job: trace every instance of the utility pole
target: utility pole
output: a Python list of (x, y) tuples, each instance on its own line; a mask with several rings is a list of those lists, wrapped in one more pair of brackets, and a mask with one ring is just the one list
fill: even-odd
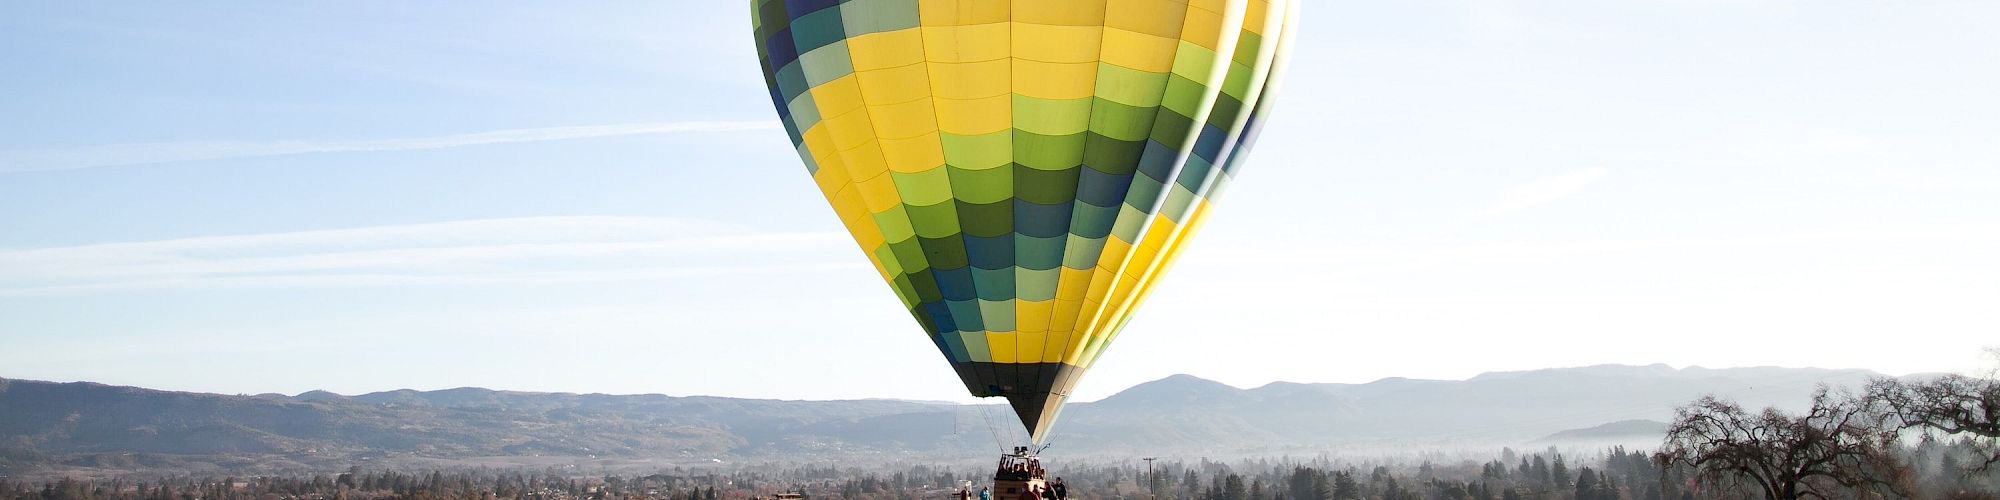
[(1157, 496), (1155, 478), (1153, 474), (1153, 463), (1159, 457), (1146, 457), (1142, 458), (1148, 464), (1146, 478), (1146, 490), (1149, 496)]

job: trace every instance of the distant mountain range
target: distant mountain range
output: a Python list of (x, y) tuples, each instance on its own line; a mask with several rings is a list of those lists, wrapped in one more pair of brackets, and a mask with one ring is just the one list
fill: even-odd
[[(882, 400), (794, 401), (723, 398), (516, 392), (469, 388), (428, 391), (402, 390), (347, 396), (321, 391), (288, 395), (228, 396), (100, 385), (0, 379), (0, 475), (33, 471), (119, 471), (150, 470), (284, 472), (333, 470), (355, 463), (521, 466), (644, 466), (742, 460), (808, 460), (836, 457), (895, 459), (968, 459), (982, 456), (1022, 436), (1004, 406)], [(1803, 408), (1816, 384), (1854, 387), (1874, 372), (1804, 368), (1675, 369), (1665, 366), (1605, 366), (1490, 373), (1460, 381), (1391, 378), (1363, 384), (1274, 383), (1247, 390), (1183, 374), (1138, 385), (1099, 401), (1068, 405), (1053, 437), (1059, 453), (1102, 454), (1198, 452), (1211, 456), (1317, 452), (1377, 448), (1522, 446), (1641, 439), (1671, 418), (1673, 407), (1710, 393), (1753, 407)]]

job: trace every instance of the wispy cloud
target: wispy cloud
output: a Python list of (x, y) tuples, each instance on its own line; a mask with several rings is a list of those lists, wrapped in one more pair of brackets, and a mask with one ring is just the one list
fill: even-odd
[(1593, 167), (1585, 170), (1539, 179), (1512, 187), (1504, 192), (1497, 203), (1479, 214), (1479, 218), (1486, 218), (1522, 210), (1551, 202), (1574, 194), (1601, 180), (1609, 174), (1608, 170), (1600, 167)]
[(864, 267), (845, 235), (833, 232), (760, 233), (699, 220), (615, 217), (533, 217), (182, 239), (0, 251), (0, 296), (32, 296), (137, 289), (390, 286), (473, 284), (539, 284), (680, 279), (731, 274), (783, 273)]
[(208, 141), (120, 144), (61, 149), (0, 151), (0, 174), (25, 172), (67, 170), (112, 166), (300, 154), (423, 150), (497, 144), (567, 140), (620, 136), (767, 130), (780, 127), (776, 121), (696, 121), (515, 129), (426, 137), (339, 141)]

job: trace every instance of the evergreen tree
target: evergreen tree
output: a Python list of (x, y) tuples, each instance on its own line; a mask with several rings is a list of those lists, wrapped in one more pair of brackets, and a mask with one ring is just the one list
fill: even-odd
[(1349, 471), (1338, 471), (1334, 473), (1334, 486), (1333, 497), (1337, 500), (1355, 500), (1361, 498), (1361, 492), (1359, 486), (1353, 478), (1353, 474), (1351, 470)]
[(1553, 486), (1557, 488), (1567, 488), (1572, 485), (1570, 473), (1561, 454), (1555, 452), (1551, 469), (1551, 474), (1553, 482)]
[(1594, 470), (1589, 467), (1582, 467), (1574, 484), (1575, 500), (1599, 500), (1598, 478)]

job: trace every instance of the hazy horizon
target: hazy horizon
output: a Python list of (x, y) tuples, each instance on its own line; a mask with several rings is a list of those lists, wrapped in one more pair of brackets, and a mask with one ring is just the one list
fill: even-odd
[[(0, 373), (0, 380), (29, 380), (59, 383), (95, 383), (113, 386), (126, 386), (147, 389), (208, 394), (253, 396), (269, 394), (296, 397), (309, 393), (324, 392), (346, 397), (402, 391), (430, 392), (463, 389), (481, 389), (501, 392), (625, 396), (707, 397), (796, 401), (904, 401), (978, 405), (1006, 405), (1005, 401), (993, 398), (929, 399), (882, 397), (836, 398), (765, 398), (725, 394), (648, 392), (630, 393), (525, 390), (490, 386), (415, 387), (398, 387), (349, 392), (313, 388), (293, 391), (270, 391), (258, 393), (246, 393), (160, 387), (115, 383), (92, 380), (53, 380), (12, 377)], [(1725, 367), (1712, 367), (1695, 365), (1677, 366), (1656, 363), (1647, 365), (1605, 364), (1485, 372), (1458, 379), (1432, 379), (1396, 376), (1392, 375), (1364, 381), (1330, 381), (1274, 380), (1254, 385), (1236, 385), (1193, 373), (1175, 373), (1113, 390), (1101, 397), (1093, 399), (1071, 399), (1073, 403), (1096, 402), (1138, 386), (1181, 377), (1190, 377), (1240, 390), (1252, 390), (1275, 384), (1318, 384), (1363, 385), (1393, 380), (1420, 380), (1454, 382), (1468, 381), (1484, 376), (1503, 374), (1605, 368), (1649, 368), (1660, 365), (1677, 372), (1691, 370), (1709, 370), (1714, 371), (1770, 369), (1794, 370), (1861, 371), (1892, 377), (1906, 377), (1946, 372), (1885, 373), (1861, 368), (1844, 368), (1805, 366), (1778, 366), (1772, 365)]]

